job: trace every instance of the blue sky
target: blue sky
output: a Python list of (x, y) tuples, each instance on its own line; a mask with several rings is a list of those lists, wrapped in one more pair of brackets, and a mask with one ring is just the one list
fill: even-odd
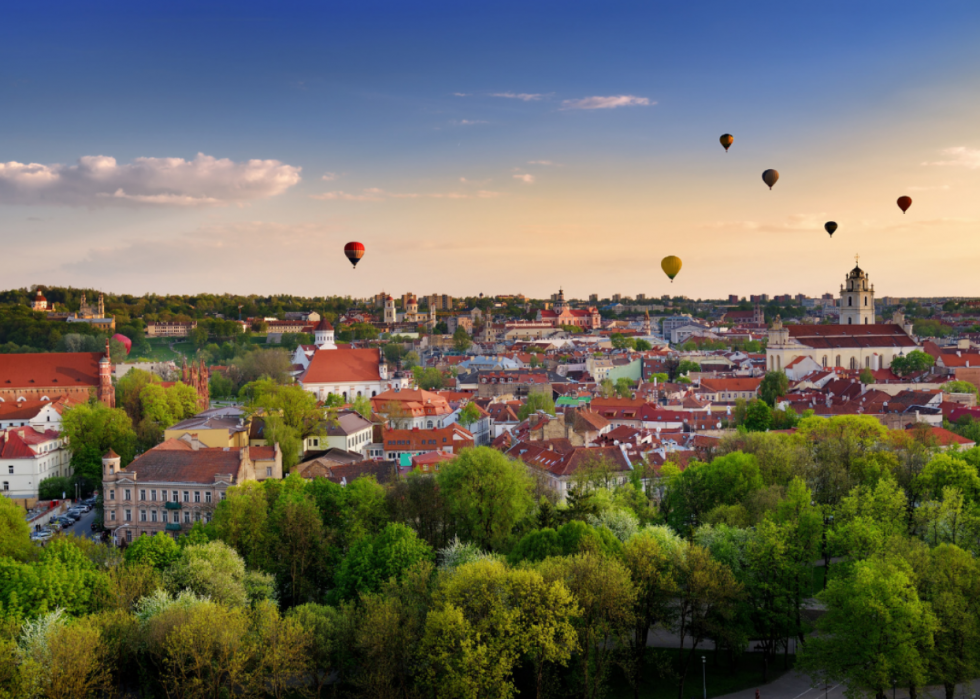
[[(6, 285), (75, 284), (136, 293), (217, 291), (365, 295), (379, 291), (547, 294), (562, 284), (572, 295), (684, 293), (692, 297), (833, 290), (859, 251), (881, 295), (973, 295), (970, 276), (978, 260), (980, 160), (980, 6), (975, 3), (490, 3), (97, 3), (39, 2), (15, 8), (0, 26), (0, 177), (0, 243), (19, 260)], [(354, 274), (340, 252), (349, 239), (365, 242), (369, 253)], [(671, 288), (658, 270), (666, 254), (681, 255), (686, 266)], [(770, 193), (759, 177), (768, 166), (781, 170), (781, 180)], [(903, 193), (916, 201), (904, 218), (893, 203)], [(842, 225), (832, 241), (819, 231), (828, 218)], [(736, 136), (727, 155), (716, 139), (726, 131)], [(955, 274), (921, 274), (923, 260)]]

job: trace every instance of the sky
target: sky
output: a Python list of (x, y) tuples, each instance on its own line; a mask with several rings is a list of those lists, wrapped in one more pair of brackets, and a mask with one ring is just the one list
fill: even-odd
[[(974, 2), (575, 2), (247, 2), (78, 2), (36, 0), (7, 7), (0, 28), (0, 253), (4, 288), (67, 284), (120, 293), (234, 293), (367, 296), (376, 293), (515, 294), (543, 298), (563, 287), (568, 297), (685, 295), (691, 298), (837, 292), (857, 253), (879, 296), (968, 296), (980, 294), (980, 40), (980, 4)], [(347, 241), (361, 241), (368, 251), (355, 271), (342, 254)], [(684, 267), (672, 285), (659, 268), (663, 256), (679, 255)], [(769, 167), (781, 174), (771, 192), (760, 176)], [(895, 204), (902, 194), (914, 199), (906, 215)], [(735, 137), (728, 153), (717, 140), (725, 132)], [(832, 239), (822, 229), (828, 219), (840, 225)]]

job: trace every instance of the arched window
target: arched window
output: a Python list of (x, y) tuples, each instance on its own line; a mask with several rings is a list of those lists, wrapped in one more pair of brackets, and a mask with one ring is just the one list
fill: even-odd
[(431, 429), (432, 427), (433, 429), (433, 422), (434, 421), (431, 420), (427, 421), (427, 428)]
[(828, 363), (828, 358), (825, 354), (822, 358), (822, 366), (827, 369)]
[(850, 369), (852, 370), (856, 370), (857, 368), (857, 362), (856, 358), (852, 357), (850, 360)]
[(377, 392), (376, 391), (372, 391), (372, 396), (371, 396), (372, 398), (376, 396), (377, 394)]
[(781, 368), (781, 357), (777, 355), (776, 360), (776, 365), (777, 371), (782, 369)]
[(864, 299), (864, 305), (867, 306), (868, 306), (868, 300), (869, 300), (867, 296), (865, 296)]
[(848, 324), (852, 324), (853, 323), (853, 319), (849, 317), (848, 320)]
[(840, 355), (836, 355), (836, 359), (835, 366), (837, 367), (841, 367), (841, 357)]
[(852, 306), (853, 297), (848, 296), (848, 306)]
[(871, 364), (871, 360), (870, 357), (866, 357), (865, 360), (865, 367), (870, 369)]
[(868, 320), (870, 320), (866, 317), (865, 316), (864, 323), (864, 324), (868, 324)]

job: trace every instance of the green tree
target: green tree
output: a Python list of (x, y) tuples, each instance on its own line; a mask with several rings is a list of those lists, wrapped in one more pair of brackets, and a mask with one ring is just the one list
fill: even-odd
[(759, 389), (759, 399), (766, 403), (771, 408), (775, 406), (778, 399), (786, 394), (789, 384), (787, 376), (781, 371), (771, 371), (766, 374), (761, 383)]
[(125, 557), (127, 563), (133, 565), (143, 565), (152, 567), (159, 571), (165, 571), (178, 561), (181, 554), (179, 546), (173, 539), (161, 531), (153, 535), (146, 535), (138, 537), (126, 548)]
[(682, 376), (687, 375), (690, 371), (699, 372), (700, 370), (700, 365), (696, 362), (688, 360), (681, 360), (678, 365), (676, 372), (676, 374)]
[(459, 456), (443, 465), (436, 478), (450, 509), (460, 526), (460, 532), (482, 547), (488, 549), (499, 549), (509, 540), (514, 527), (529, 514), (533, 505), (531, 480), (524, 465), (510, 460), (500, 452), (488, 447), (478, 447), (462, 451)]
[(964, 393), (973, 394), (974, 396), (978, 395), (978, 390), (976, 386), (968, 381), (954, 380), (955, 381), (950, 381), (942, 385), (942, 389), (944, 393)]
[(817, 596), (828, 608), (817, 624), (820, 634), (810, 638), (797, 657), (797, 668), (830, 681), (845, 684), (850, 692), (873, 691), (879, 699), (885, 698), (885, 689), (894, 682), (914, 689), (922, 686), (927, 676), (929, 656), (933, 649), (937, 620), (929, 604), (920, 599), (907, 564), (899, 561), (877, 558), (857, 562), (849, 576), (830, 579), (826, 590)]
[(402, 358), (402, 367), (407, 370), (411, 370), (420, 365), (421, 360), (417, 352), (413, 350), (407, 352)]
[(472, 424), (478, 421), (481, 416), (481, 411), (475, 403), (471, 402), (466, 404), (459, 414), (458, 421), (460, 424), (467, 428)]
[(773, 420), (772, 411), (768, 404), (758, 398), (748, 402), (744, 424), (745, 429), (751, 432), (760, 432), (767, 431), (771, 428)]
[(553, 416), (556, 415), (556, 409), (553, 401), (550, 392), (537, 392), (529, 394), (524, 402), (518, 410), (518, 419), (522, 421), (526, 420), (531, 415), (541, 411)]
[(30, 527), (25, 520), (25, 513), (22, 508), (6, 497), (0, 497), (0, 557), (7, 557), (17, 560), (27, 560), (32, 552), (33, 548), (30, 539)]
[(185, 590), (223, 605), (240, 607), (245, 606), (248, 601), (246, 590), (246, 571), (244, 562), (234, 549), (221, 541), (213, 541), (206, 544), (187, 546), (167, 571), (164, 577), (166, 586), (175, 594)]
[(860, 382), (865, 385), (870, 385), (876, 383), (875, 377), (872, 371), (868, 368), (865, 368), (860, 371), (859, 378)]
[(109, 408), (96, 400), (69, 408), (62, 416), (63, 434), (68, 440), (72, 454), (71, 462), (76, 474), (82, 476), (98, 490), (101, 490), (102, 456), (111, 449), (120, 455), (122, 466), (126, 466), (132, 460), (136, 446), (136, 435), (131, 420), (124, 410), (116, 408)]
[(933, 366), (935, 360), (928, 354), (919, 350), (914, 350), (906, 356), (898, 356), (893, 358), (891, 368), (894, 373), (900, 376), (906, 376), (924, 371)]
[(438, 369), (434, 367), (424, 368), (418, 366), (412, 369), (414, 379), (416, 384), (420, 389), (427, 390), (438, 390), (444, 387), (445, 383), (445, 378), (442, 372)]
[(418, 538), (413, 529), (401, 524), (389, 523), (379, 534), (362, 538), (355, 542), (343, 560), (336, 576), (336, 585), (341, 595), (350, 598), (361, 592), (377, 592), (384, 583), (391, 579), (400, 579), (407, 570), (420, 562), (434, 560), (434, 552), (426, 543)]
[(459, 325), (453, 334), (453, 346), (456, 351), (462, 353), (469, 349), (472, 344), (472, 342), (469, 335), (463, 327)]

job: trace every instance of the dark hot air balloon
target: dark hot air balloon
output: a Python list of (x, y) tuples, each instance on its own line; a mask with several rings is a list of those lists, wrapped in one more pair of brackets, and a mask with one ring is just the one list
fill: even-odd
[(127, 356), (130, 352), (132, 347), (132, 341), (127, 337), (121, 334), (116, 334), (112, 336), (112, 339), (118, 341), (124, 345), (126, 350)]
[(904, 214), (912, 204), (912, 199), (908, 196), (902, 196), (897, 199), (897, 204)]
[(719, 139), (721, 144), (725, 149), (726, 153), (733, 142), (733, 136), (730, 134), (724, 134)]
[(344, 246), (344, 253), (355, 269), (358, 263), (365, 254), (365, 249), (364, 245), (358, 242), (350, 242)]
[(762, 175), (763, 181), (768, 185), (771, 191), (774, 184), (778, 181), (779, 177), (779, 173), (774, 169), (767, 169)]
[(838, 224), (836, 222), (830, 221), (825, 224), (825, 229), (831, 237), (838, 228)]
[(672, 255), (663, 258), (661, 265), (663, 270), (672, 282), (680, 271), (682, 266), (682, 262), (681, 259)]

